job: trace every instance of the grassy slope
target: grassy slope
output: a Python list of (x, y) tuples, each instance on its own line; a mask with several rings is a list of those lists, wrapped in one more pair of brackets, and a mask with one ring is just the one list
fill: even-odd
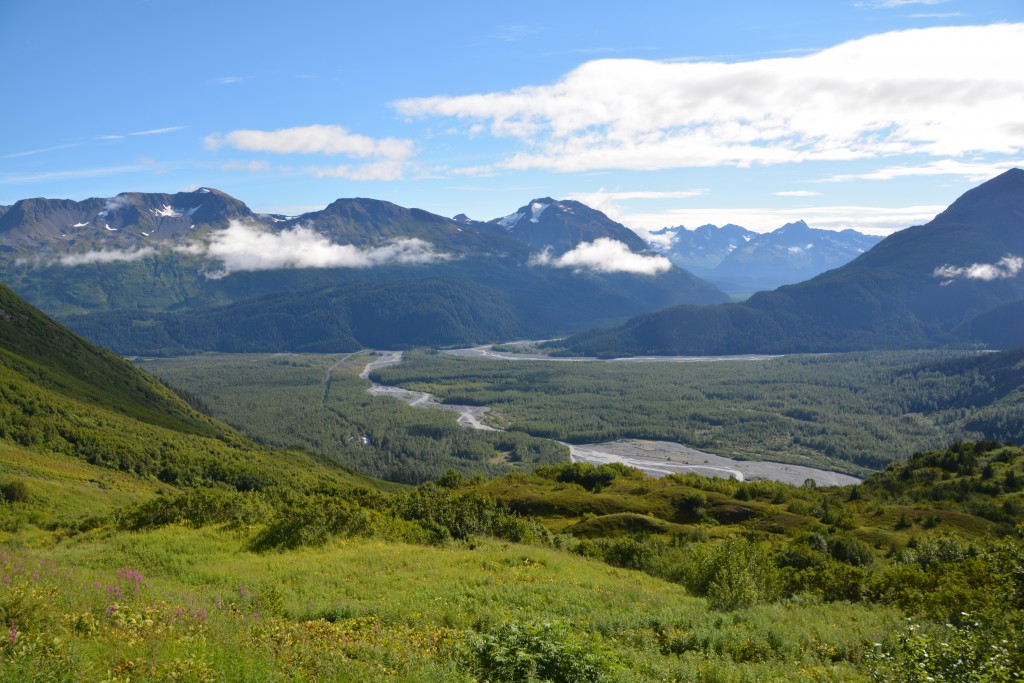
[[(703, 600), (690, 597), (679, 586), (553, 550), (491, 542), (446, 549), (369, 541), (342, 541), (317, 549), (260, 555), (244, 552), (236, 535), (211, 529), (195, 531), (175, 527), (137, 534), (91, 534), (45, 551), (9, 551), (0, 574), (13, 579), (3, 591), (22, 591), (23, 649), (32, 648), (24, 657), (9, 659), (6, 646), (0, 680), (25, 680), (25, 675), (59, 672), (71, 681), (118, 673), (126, 680), (166, 680), (176, 673), (188, 680), (384, 680), (475, 681), (467, 654), (476, 632), (504, 624), (565, 624), (571, 635), (554, 640), (552, 649), (584, 645), (605, 663), (605, 680), (631, 681), (662, 680), (811, 680), (826, 673), (833, 680), (858, 680), (853, 662), (898, 623), (896, 612), (853, 605), (834, 606), (826, 620), (817, 606), (767, 606), (728, 615), (708, 615)], [(683, 656), (665, 651), (666, 635), (690, 631), (702, 644)], [(60, 646), (51, 646), (45, 638), (60, 637)]]

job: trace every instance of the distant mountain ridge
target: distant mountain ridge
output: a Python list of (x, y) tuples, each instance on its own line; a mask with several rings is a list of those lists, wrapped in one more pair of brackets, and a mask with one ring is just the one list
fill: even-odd
[(714, 283), (727, 292), (743, 296), (759, 291), (771, 290), (783, 285), (796, 283), (847, 263), (868, 250), (883, 239), (879, 236), (866, 235), (851, 229), (837, 231), (814, 229), (801, 220), (784, 225), (771, 233), (757, 233), (732, 223), (724, 226), (704, 225), (690, 231), (682, 226), (654, 231), (652, 245), (678, 266)]
[(568, 339), (564, 346), (574, 353), (606, 355), (822, 352), (882, 348), (905, 348), (955, 344), (982, 344), (1004, 348), (1024, 344), (1024, 332), (1018, 320), (1010, 319), (1000, 326), (999, 317), (1019, 313), (1024, 286), (1024, 170), (1014, 168), (964, 194), (929, 223), (896, 232), (848, 264), (801, 283), (756, 294), (744, 303), (700, 308), (686, 305), (635, 318), (619, 328), (586, 332)]
[[(422, 210), (368, 198), (338, 199), (323, 209), (296, 216), (255, 213), (240, 201), (211, 187), (176, 194), (134, 193), (77, 201), (36, 198), (18, 201), (0, 217), (0, 278), (26, 299), (100, 343), (125, 354), (213, 350), (222, 348), (350, 350), (368, 342), (395, 348), (427, 343), (444, 345), (502, 341), (517, 335), (551, 336), (684, 302), (702, 304), (726, 301), (728, 297), (712, 285), (676, 267), (649, 272), (603, 269), (577, 261), (566, 264), (534, 258), (555, 248), (560, 254), (601, 238), (613, 239), (635, 262), (658, 258), (634, 232), (577, 202), (552, 202), (517, 224), (448, 219)], [(319, 340), (287, 330), (272, 339), (260, 331), (303, 322), (293, 315), (290, 306), (312, 302), (327, 308), (319, 315), (336, 318), (314, 324), (325, 336)], [(246, 323), (253, 300), (277, 296), (258, 316), (268, 324), (262, 328)], [(407, 301), (417, 301), (439, 321), (452, 321), (441, 330), (409, 311)], [(210, 332), (209, 320), (234, 328)]]
[(37, 256), (53, 253), (70, 253), (77, 250), (102, 248), (113, 249), (138, 247), (156, 242), (179, 241), (198, 228), (226, 228), (231, 220), (254, 220), (256, 216), (244, 203), (224, 193), (208, 188), (201, 188), (195, 191), (172, 194), (127, 192), (108, 199), (93, 198), (82, 201), (38, 198), (19, 200), (0, 216), (0, 249), (17, 252), (31, 251)]

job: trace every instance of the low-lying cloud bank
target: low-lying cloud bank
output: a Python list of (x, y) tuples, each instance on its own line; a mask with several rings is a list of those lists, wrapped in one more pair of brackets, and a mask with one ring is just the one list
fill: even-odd
[(61, 265), (70, 267), (91, 264), (135, 261), (154, 254), (156, 250), (148, 246), (135, 250), (91, 250), (83, 253), (66, 255), (59, 258), (57, 262)]
[(1024, 269), (1024, 258), (1012, 255), (1007, 255), (995, 263), (977, 263), (966, 266), (945, 265), (937, 268), (933, 271), (933, 277), (945, 279), (942, 284), (948, 284), (958, 278), (974, 279), (986, 281), (1015, 277)]
[(647, 256), (631, 252), (626, 244), (603, 236), (591, 242), (579, 244), (576, 248), (557, 257), (552, 257), (550, 249), (534, 254), (530, 260), (531, 265), (571, 268), (578, 270), (589, 270), (605, 273), (627, 273), (647, 275), (654, 275), (671, 269), (673, 264), (664, 256)]
[[(208, 276), (216, 278), (235, 272), (313, 268), (362, 268), (398, 264), (425, 264), (449, 259), (450, 255), (434, 251), (431, 243), (415, 238), (398, 239), (388, 244), (373, 248), (361, 248), (354, 245), (332, 243), (328, 237), (311, 229), (299, 226), (277, 233), (258, 226), (232, 221), (226, 229), (211, 233), (206, 241), (168, 247), (173, 252), (206, 258), (219, 262), (220, 266), (216, 271), (209, 272)], [(87, 252), (62, 256), (55, 263), (68, 267), (91, 264), (135, 261), (158, 253), (155, 247), (143, 247), (135, 250), (91, 250)]]
[(201, 253), (222, 263), (224, 269), (217, 275), (225, 275), (232, 272), (269, 270), (291, 268), (363, 268), (393, 264), (423, 264), (448, 259), (448, 255), (435, 252), (431, 244), (423, 240), (414, 238), (399, 239), (385, 246), (368, 249), (331, 242), (328, 237), (311, 229), (299, 226), (276, 234), (259, 227), (233, 221), (227, 229), (214, 233)]

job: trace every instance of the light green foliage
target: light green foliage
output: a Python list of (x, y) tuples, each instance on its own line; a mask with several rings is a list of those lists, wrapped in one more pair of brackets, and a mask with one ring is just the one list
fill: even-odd
[(893, 683), (916, 683), (923, 681), (938, 683), (1007, 683), (1024, 680), (1024, 646), (1021, 639), (1024, 634), (1012, 626), (988, 624), (970, 619), (971, 615), (964, 613), (962, 625), (951, 624), (924, 626), (911, 621), (893, 644), (886, 648), (879, 644), (871, 664), (872, 680)]
[(496, 683), (515, 683), (533, 681), (548, 681), (552, 683), (596, 683), (606, 679), (604, 673), (609, 667), (609, 656), (594, 639), (585, 639), (562, 623), (530, 623), (506, 623), (490, 631), (476, 635), (469, 644), (469, 665), (478, 678)]
[(684, 573), (683, 582), (694, 594), (707, 596), (710, 607), (725, 611), (750, 607), (758, 603), (771, 601), (781, 594), (781, 579), (766, 545), (752, 543), (742, 538), (732, 538), (718, 545), (702, 545), (693, 549)]

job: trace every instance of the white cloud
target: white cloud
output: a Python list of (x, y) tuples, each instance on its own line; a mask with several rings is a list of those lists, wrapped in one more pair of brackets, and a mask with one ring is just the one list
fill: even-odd
[(337, 177), (360, 181), (390, 181), (402, 179), (407, 165), (401, 161), (380, 161), (355, 166), (343, 165), (332, 167), (306, 167), (306, 172), (317, 177)]
[(613, 219), (621, 223), (629, 212), (620, 205), (624, 202), (629, 202), (635, 200), (669, 200), (688, 199), (707, 195), (711, 190), (702, 187), (693, 189), (683, 189), (662, 191), (652, 190), (618, 191), (606, 191), (602, 188), (593, 193), (571, 193), (567, 199), (579, 201)]
[(213, 134), (206, 137), (204, 141), (207, 147), (214, 150), (227, 146), (245, 151), (284, 154), (304, 154), (343, 155), (358, 158), (376, 157), (391, 160), (409, 159), (413, 152), (413, 143), (409, 140), (390, 138), (375, 139), (371, 137), (350, 133), (343, 127), (331, 125), (312, 125), (271, 131), (249, 130), (235, 130), (224, 135)]
[(78, 146), (81, 143), (70, 143), (42, 148), (41, 148), (20, 152), (0, 155), (0, 159), (5, 159), (29, 156)]
[(62, 256), (57, 262), (61, 265), (72, 267), (80, 265), (100, 263), (129, 262), (144, 258), (155, 253), (153, 248), (145, 247), (135, 250), (91, 250), (87, 252)]
[(159, 135), (183, 130), (185, 126), (174, 126), (162, 128), (138, 131), (120, 134), (109, 134), (96, 137), (99, 140), (120, 140), (132, 136), (142, 136)]
[(882, 8), (893, 8), (916, 4), (929, 5), (940, 4), (948, 0), (871, 0), (866, 2), (859, 2), (854, 4), (861, 7)]
[(804, 197), (820, 196), (821, 193), (807, 190), (795, 190), (793, 191), (780, 191), (772, 193), (776, 196), (785, 197), (795, 197), (799, 198)]
[(995, 263), (976, 263), (966, 267), (947, 265), (936, 268), (933, 273), (933, 277), (945, 279), (944, 285), (949, 283), (958, 278), (976, 279), (986, 281), (1016, 277), (1024, 268), (1024, 258), (1012, 255), (1007, 255)]
[(493, 136), (517, 139), (522, 147), (498, 163), (504, 169), (545, 169), (563, 172), (609, 169), (645, 170), (890, 157), (910, 153), (955, 157), (978, 152), (1012, 154), (1024, 150), (1024, 132), (1019, 127), (1019, 112), (1024, 111), (1024, 71), (1015, 66), (1024, 62), (1024, 24), (997, 24), (985, 26), (939, 27), (879, 34), (852, 41), (810, 55), (736, 63), (704, 62), (669, 63), (635, 59), (590, 61), (553, 84), (525, 87), (510, 91), (451, 97), (440, 96), (401, 100), (394, 105), (401, 114), (416, 117), (440, 116), (488, 124)]
[(434, 252), (429, 242), (413, 238), (396, 240), (389, 245), (368, 249), (361, 249), (355, 246), (332, 243), (326, 236), (309, 228), (299, 227), (275, 233), (233, 220), (226, 229), (213, 233), (202, 250), (194, 249), (189, 253), (200, 253), (223, 263), (223, 270), (217, 274), (221, 276), (232, 272), (270, 270), (290, 268), (362, 268), (392, 264), (422, 264), (447, 259), (448, 255)]
[(891, 166), (874, 171), (856, 174), (839, 174), (828, 177), (816, 182), (845, 182), (855, 180), (890, 180), (901, 177), (949, 175), (962, 176), (973, 182), (980, 182), (988, 180), (1012, 168), (1024, 166), (1024, 159), (1014, 159), (1003, 162), (963, 162), (950, 159), (944, 159), (916, 166)]
[(63, 171), (43, 172), (0, 178), (0, 184), (14, 184), (56, 181), (97, 177), (150, 170), (148, 165), (139, 164), (127, 166), (101, 167)]
[(106, 199), (104, 206), (104, 211), (115, 211), (129, 205), (130, 203), (127, 196), (123, 193), (114, 197)]
[(579, 244), (576, 248), (557, 257), (552, 257), (549, 249), (533, 255), (530, 261), (532, 265), (547, 266), (580, 270), (590, 270), (605, 273), (629, 273), (647, 275), (654, 275), (671, 269), (672, 265), (667, 258), (660, 256), (646, 256), (634, 253), (624, 243), (603, 237), (590, 242)]
[(269, 172), (273, 169), (270, 164), (264, 161), (257, 161), (255, 160), (246, 162), (237, 160), (223, 163), (220, 168), (225, 171), (243, 171), (255, 173)]

